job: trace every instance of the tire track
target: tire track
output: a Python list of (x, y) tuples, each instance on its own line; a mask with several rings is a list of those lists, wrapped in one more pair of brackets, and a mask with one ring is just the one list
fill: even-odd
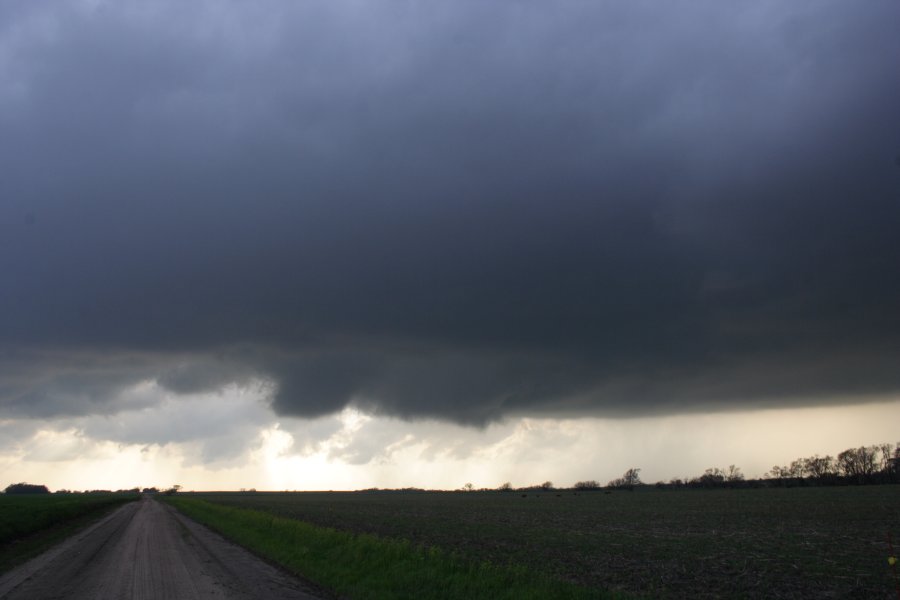
[(31, 600), (64, 598), (78, 600), (124, 599), (145, 600), (241, 599), (264, 598), (269, 599), (314, 600), (320, 597), (313, 586), (289, 575), (153, 499), (145, 498), (137, 502), (130, 503), (40, 556), (0, 577), (0, 598)]

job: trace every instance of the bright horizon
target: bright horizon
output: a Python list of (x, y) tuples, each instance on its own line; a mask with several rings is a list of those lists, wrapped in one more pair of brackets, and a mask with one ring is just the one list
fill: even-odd
[[(762, 477), (771, 467), (815, 454), (834, 456), (848, 448), (879, 443), (898, 443), (895, 423), (900, 422), (900, 401), (889, 401), (862, 405), (625, 419), (576, 418), (564, 419), (516, 418), (479, 430), (433, 422), (410, 423), (395, 419), (378, 419), (352, 409), (317, 421), (287, 420), (270, 415), (270, 421), (239, 439), (221, 431), (198, 443), (134, 444), (93, 439), (88, 432), (99, 426), (90, 420), (71, 423), (71, 429), (54, 430), (39, 428), (12, 456), (8, 455), (0, 467), (7, 484), (23, 481), (47, 485), (51, 490), (123, 489), (180, 485), (187, 491), (255, 489), (259, 491), (348, 491), (372, 488), (460, 489), (467, 482), (478, 488), (495, 488), (507, 481), (517, 488), (549, 481), (560, 487), (569, 487), (578, 481), (593, 479), (605, 484), (631, 467), (640, 468), (644, 483), (699, 476), (707, 468), (737, 465), (748, 478)], [(220, 435), (247, 445), (227, 460), (210, 466), (204, 462), (205, 443), (214, 446), (221, 441)], [(129, 417), (139, 424), (157, 419), (177, 422), (187, 417), (176, 413), (163, 416), (142, 412)], [(243, 404), (233, 395), (232, 409), (247, 410), (246, 403), (265, 413), (259, 398)], [(189, 399), (187, 405), (222, 401), (222, 396)], [(121, 415), (117, 425), (126, 429), (129, 415)], [(374, 433), (380, 440), (372, 445), (366, 438)], [(198, 408), (185, 405), (184, 413)]]

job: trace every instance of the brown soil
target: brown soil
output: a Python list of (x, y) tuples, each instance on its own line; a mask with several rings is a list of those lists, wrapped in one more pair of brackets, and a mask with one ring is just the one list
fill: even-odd
[(127, 504), (54, 548), (0, 577), (0, 598), (37, 600), (54, 598), (81, 599), (121, 599), (152, 600), (209, 598), (246, 599), (252, 598), (313, 600), (320, 597), (313, 586), (287, 574), (155, 500), (146, 498)]

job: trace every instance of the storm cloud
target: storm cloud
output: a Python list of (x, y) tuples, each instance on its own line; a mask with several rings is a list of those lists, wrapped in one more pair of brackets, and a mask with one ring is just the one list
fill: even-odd
[(141, 404), (121, 391), (147, 380), (183, 395), (236, 385), (270, 386), (270, 404), (278, 414), (314, 418), (354, 405), (376, 414), (483, 424), (511, 414), (622, 416), (858, 401), (900, 390), (900, 83), (896, 1), (856, 3), (829, 1), (787, 3), (529, 2), (194, 2), (5, 2), (0, 10), (0, 397), (5, 414), (33, 416), (108, 414)]

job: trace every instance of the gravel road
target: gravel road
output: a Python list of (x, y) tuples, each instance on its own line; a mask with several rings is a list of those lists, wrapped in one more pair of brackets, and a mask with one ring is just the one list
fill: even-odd
[(129, 503), (40, 556), (0, 577), (0, 598), (37, 600), (55, 598), (100, 600), (109, 599), (160, 600), (180, 599), (316, 599), (320, 597), (312, 586), (281, 571), (154, 499), (145, 498)]

